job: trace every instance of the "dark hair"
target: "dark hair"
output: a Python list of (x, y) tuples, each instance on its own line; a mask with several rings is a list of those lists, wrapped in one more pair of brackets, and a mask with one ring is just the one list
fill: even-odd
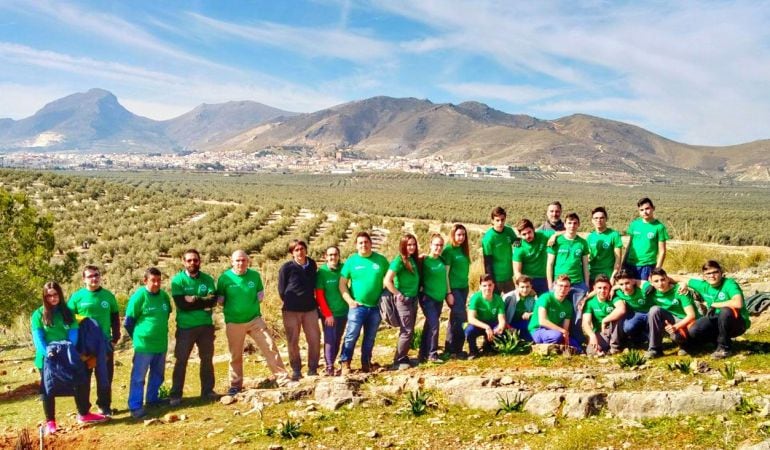
[(82, 275), (84, 277), (85, 277), (85, 273), (89, 271), (100, 273), (100, 269), (97, 266), (93, 265), (87, 265), (83, 268)]
[(608, 219), (608, 214), (605, 208), (606, 207), (600, 206), (599, 207), (593, 208), (591, 212), (591, 216), (592, 216), (596, 213), (599, 212), (603, 213), (606, 219)]
[(701, 269), (704, 272), (709, 269), (715, 269), (722, 273), (723, 269), (719, 263), (715, 260), (707, 260), (703, 265)]
[(546, 206), (557, 206), (560, 208), (558, 209), (563, 209), (561, 204), (560, 201), (552, 201)]
[(609, 277), (605, 274), (598, 274), (594, 281), (594, 285), (601, 282), (606, 283), (612, 285), (612, 284)]
[(493, 276), (489, 274), (482, 274), (479, 279), (479, 284), (486, 282), (491, 282), (495, 283)]
[(363, 237), (367, 239), (370, 243), (372, 241), (369, 233), (365, 231), (361, 231), (357, 233), (355, 239), (357, 242), (358, 238)]
[(650, 207), (654, 208), (654, 205), (651, 199), (647, 197), (645, 197), (638, 200), (637, 205), (637, 207), (640, 207), (645, 204), (649, 204), (651, 206)]
[(524, 218), (518, 221), (515, 225), (515, 229), (520, 233), (527, 228), (532, 228), (534, 231), (534, 226), (532, 222), (528, 219)]
[(145, 270), (144, 276), (145, 280), (151, 276), (162, 276), (162, 274), (160, 270), (156, 267), (150, 267)]
[[(411, 256), (415, 258), (419, 257), (419, 246), (416, 238), (413, 234), (405, 233), (401, 238), (399, 244), (399, 249), (400, 257), (406, 269), (410, 272), (414, 273), (415, 269), (411, 262), (410, 257)], [(414, 255), (409, 255), (407, 248), (408, 243), (410, 239), (414, 239), (416, 248)]]
[(663, 268), (654, 268), (650, 273), (650, 277), (654, 276), (655, 275), (659, 276), (668, 277), (667, 273), (666, 272)]
[(335, 249), (339, 255), (340, 251), (340, 250), (338, 246), (334, 245), (331, 245), (326, 248), (325, 253), (328, 253), (328, 250), (333, 249)]
[(616, 273), (614, 277), (615, 281), (617, 281), (621, 279), (635, 279), (635, 277), (628, 269), (622, 268)]
[(182, 255), (184, 259), (184, 255), (191, 254), (195, 254), (200, 260), (200, 254), (197, 249), (193, 248), (188, 248), (190, 249), (185, 250)]
[(576, 220), (574, 221), (580, 222), (580, 219), (577, 213), (576, 212), (572, 212), (568, 214), (567, 214), (565, 218), (565, 222), (568, 220)]
[(501, 217), (506, 218), (507, 216), (505, 209), (500, 206), (496, 206), (498, 207), (493, 208), (491, 212), (491, 219), (493, 219), (497, 217)]
[[(44, 307), (43, 314), (43, 321), (45, 325), (49, 327), (53, 325), (53, 313), (57, 308), (62, 315), (63, 321), (66, 325), (70, 325), (73, 323), (74, 319), (72, 312), (66, 305), (66, 300), (61, 286), (56, 281), (49, 281), (44, 284), (42, 291), (42, 302)], [(47, 301), (46, 294), (49, 289), (55, 290), (59, 298), (59, 302), (56, 306), (52, 305)]]
[(523, 282), (532, 284), (532, 278), (526, 275), (521, 275), (515, 279), (515, 284), (523, 283)]
[(297, 239), (293, 239), (289, 244), (288, 250), (290, 254), (299, 246), (304, 247), (305, 250), (307, 250), (307, 244), (302, 240)]
[[(460, 246), (461, 250), (466, 257), (470, 257), (470, 254), (468, 240), (468, 233), (466, 228), (463, 224), (455, 223), (452, 227), (450, 233), (449, 240), (452, 246)], [(459, 230), (463, 230), (466, 236), (464, 241), (460, 244), (457, 243), (455, 239), (455, 233)]]

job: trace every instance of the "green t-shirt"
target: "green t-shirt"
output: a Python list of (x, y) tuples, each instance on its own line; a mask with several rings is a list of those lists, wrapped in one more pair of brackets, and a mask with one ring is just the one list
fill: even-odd
[(572, 284), (585, 282), (582, 260), (583, 256), (588, 256), (589, 250), (586, 240), (579, 236), (575, 236), (571, 241), (565, 235), (561, 235), (556, 238), (554, 245), (548, 248), (548, 254), (555, 254), (554, 273), (554, 279), (559, 275), (564, 274), (568, 275)]
[(647, 313), (654, 303), (653, 299), (649, 299), (644, 295), (644, 291), (637, 286), (635, 286), (632, 295), (627, 295), (621, 290), (616, 290), (614, 294), (615, 297), (625, 302), (628, 307), (635, 312)]
[(512, 263), (512, 244), (516, 237), (515, 233), (512, 228), (506, 225), (502, 232), (498, 232), (491, 228), (485, 233), (482, 239), (482, 251), (484, 256), (491, 256), (493, 261), (493, 274), (495, 282), (510, 282), (513, 276)]
[(572, 302), (568, 297), (561, 301), (557, 300), (552, 292), (548, 292), (539, 296), (535, 303), (535, 306), (528, 327), (528, 329), (532, 332), (540, 328), (539, 315), (539, 308), (545, 308), (548, 320), (557, 325), (561, 326), (565, 320), (572, 320), (573, 310)]
[(329, 268), (327, 264), (323, 264), (319, 269), (317, 273), (316, 284), (316, 289), (323, 289), (327, 304), (332, 313), (333, 317), (346, 317), (349, 310), (349, 306), (342, 297), (339, 288), (339, 282), (341, 267), (339, 266), (333, 270)]
[[(212, 276), (201, 271), (196, 278), (190, 277), (184, 269), (174, 276), (171, 282), (171, 296), (192, 296), (205, 297), (215, 293), (216, 289), (214, 280)], [(177, 328), (184, 329), (188, 329), (200, 326), (213, 325), (212, 316), (212, 310), (201, 309), (189, 311), (185, 311), (177, 308), (176, 313), (176, 320)]]
[(424, 293), (432, 299), (442, 303), (448, 294), (446, 266), (441, 257), (437, 258), (426, 256), (423, 261), (422, 275), (423, 279)]
[(376, 252), (372, 252), (367, 258), (356, 253), (345, 262), (340, 275), (350, 281), (350, 292), (354, 300), (361, 305), (369, 307), (374, 307), (378, 306), (380, 297), (383, 289), (383, 280), (389, 266), (387, 259), (382, 255)]
[(398, 255), (390, 262), (389, 269), (393, 271), (395, 275), (394, 280), (395, 287), (406, 297), (417, 297), (419, 286), (419, 273), (417, 264), (414, 258), (410, 256), (409, 259), (413, 271), (409, 271), (405, 265), (400, 255)]
[(133, 317), (136, 321), (132, 339), (135, 352), (152, 353), (166, 353), (168, 348), (168, 323), (171, 310), (170, 297), (163, 289), (154, 294), (150, 293), (145, 286), (141, 286), (129, 299), (126, 311), (126, 317)]
[(535, 231), (533, 242), (526, 242), (523, 238), (520, 242), (520, 246), (514, 249), (512, 259), (515, 262), (520, 262), (522, 265), (521, 273), (532, 278), (547, 278), (547, 243), (549, 238), (544, 231)]
[(224, 317), (226, 323), (247, 323), (257, 317), (261, 317), (260, 302), (257, 294), (265, 289), (264, 288), (260, 274), (255, 270), (249, 269), (242, 275), (235, 274), (231, 268), (221, 274), (218, 279), (217, 290), (218, 295), (224, 297), (224, 305), (223, 309)]
[(455, 247), (447, 243), (441, 254), (442, 258), (449, 267), (449, 277), (450, 287), (453, 289), (468, 289), (469, 285), (468, 281), (470, 265), (470, 258), (465, 254), (460, 246)]
[[(46, 326), (43, 320), (44, 307), (42, 305), (32, 313), (31, 320), (31, 329), (33, 333), (37, 330), (43, 329), (46, 344), (56, 341), (68, 340), (68, 333), (70, 329), (77, 329), (79, 325), (77, 320), (73, 320), (73, 324), (67, 325), (65, 324), (61, 313), (58, 309), (54, 310), (52, 317), (52, 326)], [(34, 363), (36, 368), (42, 369), (45, 358), (45, 353), (39, 351), (36, 347), (35, 359)]]
[(526, 312), (533, 312), (536, 299), (536, 295), (532, 293), (532, 295), (518, 299), (516, 303), (515, 309), (514, 320), (518, 321), (522, 319), (523, 314)]
[(602, 320), (613, 312), (617, 304), (622, 301), (620, 298), (616, 297), (609, 301), (600, 301), (596, 296), (586, 302), (583, 312), (583, 314), (590, 313), (592, 317), (592, 329), (595, 333), (601, 331), (601, 324)]
[(628, 253), (627, 262), (632, 265), (638, 266), (655, 265), (657, 262), (658, 248), (658, 243), (667, 241), (669, 238), (666, 227), (659, 221), (655, 219), (649, 223), (644, 222), (642, 218), (637, 218), (630, 223), (627, 233), (631, 238), (631, 244)]
[[(678, 319), (683, 319), (686, 315), (684, 308), (687, 306), (694, 306), (693, 302), (690, 296), (686, 294), (684, 295), (678, 293), (678, 284), (674, 284), (667, 292), (661, 292), (655, 289), (652, 295), (655, 304), (670, 313)], [(642, 290), (646, 290), (650, 283), (646, 282), (642, 285)], [(696, 319), (698, 316), (698, 312), (696, 307), (695, 309)]]
[(467, 309), (470, 311), (476, 311), (476, 318), (481, 321), (487, 323), (496, 321), (499, 315), (505, 315), (505, 304), (501, 297), (498, 293), (494, 293), (491, 300), (485, 300), (480, 290), (472, 295), (468, 303)]
[(108, 340), (112, 340), (111, 333), (111, 314), (119, 312), (118, 306), (115, 297), (109, 290), (102, 288), (95, 291), (91, 291), (84, 287), (73, 293), (67, 303), (67, 305), (76, 315), (91, 318), (96, 321)]
[[(743, 300), (744, 296), (740, 287), (733, 279), (727, 278), (723, 278), (721, 286), (718, 288), (712, 287), (706, 280), (690, 279), (687, 284), (687, 286), (697, 292), (703, 299), (709, 309), (714, 302), (718, 303), (728, 301), (736, 295), (740, 295)], [(740, 310), (740, 314), (745, 324), (747, 330), (750, 325), (749, 314), (744, 301)], [(718, 307), (715, 311), (718, 315), (721, 311)]]
[(615, 263), (615, 249), (621, 249), (623, 245), (620, 234), (611, 228), (608, 228), (600, 233), (595, 230), (588, 235), (586, 240), (589, 247), (589, 264), (590, 278), (595, 279), (597, 275), (604, 274), (611, 277)]

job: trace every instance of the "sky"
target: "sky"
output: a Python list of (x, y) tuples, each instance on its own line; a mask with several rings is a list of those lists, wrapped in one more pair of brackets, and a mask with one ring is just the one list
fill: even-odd
[(440, 104), (476, 100), (506, 112), (550, 119), (581, 113), (632, 123), (669, 138), (690, 144), (729, 145), (770, 137), (770, 0), (726, 1), (676, 1), (360, 0), (294, 0), (92, 1), (0, 0), (0, 116), (17, 120), (30, 116), (50, 101), (96, 87), (112, 91), (129, 111), (157, 120), (178, 116), (203, 103), (250, 100), (290, 111), (309, 112), (378, 95), (427, 99)]

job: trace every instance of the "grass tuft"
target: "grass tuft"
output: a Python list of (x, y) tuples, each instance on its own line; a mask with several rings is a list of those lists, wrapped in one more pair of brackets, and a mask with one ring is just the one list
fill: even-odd
[(514, 398), (512, 401), (507, 395), (504, 397), (498, 394), (498, 403), (500, 407), (496, 410), (496, 415), (502, 414), (522, 412), (524, 408), (525, 402), (523, 399)]
[(667, 364), (668, 370), (673, 372), (678, 371), (683, 374), (687, 375), (692, 373), (691, 362), (688, 358), (684, 360), (678, 360), (672, 363)]
[(630, 368), (640, 366), (646, 363), (647, 360), (642, 351), (635, 349), (631, 349), (626, 353), (622, 353), (618, 356), (617, 361), (621, 368)]
[(512, 355), (525, 353), (531, 348), (531, 343), (523, 340), (519, 336), (519, 330), (506, 330), (500, 335), (495, 337), (493, 344), (494, 349), (501, 355)]

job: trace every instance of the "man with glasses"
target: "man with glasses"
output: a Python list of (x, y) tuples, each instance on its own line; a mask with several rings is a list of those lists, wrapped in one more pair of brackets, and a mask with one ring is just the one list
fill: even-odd
[[(108, 346), (106, 354), (106, 364), (107, 372), (106, 377), (97, 374), (96, 378), (97, 390), (97, 404), (100, 414), (108, 417), (112, 417), (111, 400), (111, 388), (114, 372), (114, 351), (113, 347), (121, 337), (118, 305), (112, 292), (101, 286), (101, 274), (98, 266), (88, 265), (83, 268), (82, 277), (84, 286), (72, 294), (67, 303), (72, 312), (81, 318), (90, 318), (95, 320), (104, 334), (105, 338), (112, 344)], [(88, 385), (90, 391), (91, 376), (95, 370), (89, 368), (88, 379)]]
[(591, 212), (591, 216), (594, 229), (586, 238), (589, 248), (589, 288), (593, 288), (593, 282), (599, 274), (605, 274), (611, 281), (620, 268), (622, 260), (622, 252), (623, 244), (619, 233), (611, 228), (607, 227), (608, 214), (605, 208), (601, 206), (594, 208)]
[(182, 257), (184, 269), (177, 273), (171, 281), (171, 291), (174, 302), (177, 308), (176, 317), (175, 347), (174, 352), (175, 362), (172, 377), (172, 385), (169, 397), (171, 406), (179, 406), (182, 397), (187, 365), (193, 347), (197, 346), (200, 362), (199, 372), (201, 385), (200, 394), (203, 399), (216, 400), (219, 396), (214, 391), (215, 380), (213, 362), (215, 331), (212, 318), (212, 309), (216, 302), (216, 287), (212, 276), (200, 270), (201, 260), (199, 252), (192, 248), (185, 251)]
[(703, 280), (689, 279), (686, 284), (680, 282), (680, 290), (683, 294), (688, 288), (698, 293), (705, 302), (708, 308), (707, 313), (686, 330), (688, 337), (685, 342), (689, 346), (712, 342), (716, 342), (717, 350), (711, 354), (714, 359), (722, 359), (731, 356), (732, 338), (742, 335), (750, 327), (750, 320), (741, 288), (735, 280), (725, 277), (721, 266), (717, 261), (709, 260), (702, 267)]

